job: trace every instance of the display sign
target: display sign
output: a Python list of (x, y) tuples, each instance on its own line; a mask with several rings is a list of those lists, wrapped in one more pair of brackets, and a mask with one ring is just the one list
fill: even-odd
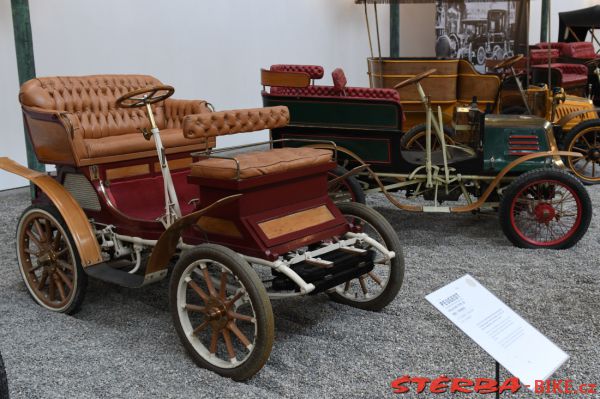
[(513, 375), (520, 379), (521, 383), (533, 391), (536, 380), (546, 380), (567, 360), (569, 356), (473, 278), (468, 274), (426, 296), (426, 299)]

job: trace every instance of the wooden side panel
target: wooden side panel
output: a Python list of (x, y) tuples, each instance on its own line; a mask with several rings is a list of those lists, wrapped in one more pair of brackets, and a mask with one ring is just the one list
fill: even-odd
[(295, 87), (300, 88), (309, 86), (310, 82), (310, 77), (307, 73), (301, 72), (282, 72), (272, 71), (261, 69), (261, 84), (264, 86), (287, 87)]
[(268, 239), (274, 239), (282, 236), (309, 228), (333, 220), (334, 216), (328, 208), (324, 205), (318, 207), (290, 214), (282, 217), (259, 223), (259, 226)]

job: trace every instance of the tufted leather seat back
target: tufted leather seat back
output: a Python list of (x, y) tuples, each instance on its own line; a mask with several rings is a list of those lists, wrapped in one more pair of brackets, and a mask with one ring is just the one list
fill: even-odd
[(305, 65), (283, 64), (277, 64), (271, 66), (270, 70), (276, 72), (286, 72), (305, 73), (309, 75), (310, 79), (319, 79), (323, 78), (324, 74), (324, 69), (322, 66), (314, 65)]
[(563, 55), (567, 57), (587, 59), (590, 58), (597, 58), (598, 56), (595, 51), (593, 43), (589, 42), (574, 42), (570, 43), (565, 43), (563, 47)]
[[(33, 79), (25, 83), (21, 88), (19, 98), (22, 105), (37, 107), (48, 110), (64, 111), (77, 115), (83, 131), (83, 139), (94, 139), (136, 132), (138, 128), (150, 126), (144, 108), (117, 108), (115, 102), (117, 98), (131, 91), (150, 86), (163, 84), (157, 79), (146, 75), (93, 75), (78, 77), (50, 77)], [(154, 107), (156, 122), (160, 128), (166, 128), (164, 102)]]

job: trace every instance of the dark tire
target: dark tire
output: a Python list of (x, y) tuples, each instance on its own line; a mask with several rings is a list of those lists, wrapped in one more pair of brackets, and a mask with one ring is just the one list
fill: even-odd
[[(350, 176), (331, 189), (330, 190), (329, 195), (334, 203), (346, 202), (350, 201), (365, 204), (366, 202), (366, 197), (363, 189), (358, 181), (354, 176)], [(339, 165), (334, 169), (329, 172), (329, 174), (331, 179), (341, 176), (349, 171), (345, 168)]]
[(16, 236), (17, 256), (20, 272), (31, 296), (39, 304), (49, 310), (61, 313), (73, 314), (78, 311), (84, 299), (87, 285), (87, 276), (83, 270), (77, 248), (64, 220), (56, 208), (50, 205), (32, 205), (23, 212), (18, 222)]
[[(402, 135), (400, 142), (401, 149), (406, 150), (416, 150), (423, 151), (425, 150), (426, 130), (426, 124), (419, 124), (414, 126)], [(453, 138), (455, 133), (453, 129), (447, 126), (443, 126), (443, 128), (446, 144), (456, 144)], [(440, 143), (432, 127), (431, 145), (432, 151), (440, 148)]]
[(505, 189), (500, 202), (499, 219), (503, 231), (507, 238), (517, 247), (529, 248), (566, 249), (575, 245), (585, 234), (589, 226), (592, 215), (592, 206), (590, 198), (584, 186), (575, 178), (564, 170), (546, 168), (530, 171), (520, 176), (516, 179)]
[[(274, 319), (270, 301), (264, 286), (254, 270), (240, 255), (225, 247), (212, 244), (203, 244), (182, 254), (172, 273), (169, 292), (170, 308), (176, 331), (189, 354), (197, 365), (238, 381), (249, 379), (261, 369), (269, 357), (274, 339)], [(238, 358), (240, 353), (243, 357), (240, 362)]]
[(511, 106), (502, 110), (501, 113), (507, 115), (527, 115), (527, 113), (528, 113), (526, 108), (522, 106)]
[[(395, 252), (395, 257), (379, 265), (369, 274), (365, 274), (358, 279), (352, 280), (335, 288), (328, 293), (331, 299), (337, 302), (365, 310), (378, 311), (382, 309), (396, 297), (402, 285), (405, 267), (400, 240), (390, 223), (378, 212), (362, 204), (352, 203), (342, 203), (337, 206), (345, 217), (353, 224), (362, 223), (364, 232), (382, 244), (389, 250)], [(373, 289), (380, 289), (372, 298), (367, 297), (369, 286)], [(381, 273), (376, 274), (378, 266)], [(382, 255), (378, 251), (376, 258)]]
[(600, 183), (600, 119), (593, 119), (584, 121), (576, 125), (565, 137), (563, 141), (563, 148), (567, 151), (578, 152), (584, 154), (583, 158), (564, 157), (565, 164), (573, 174), (585, 184), (591, 185)]
[(7, 378), (5, 366), (2, 357), (0, 353), (0, 399), (9, 399), (9, 394)]

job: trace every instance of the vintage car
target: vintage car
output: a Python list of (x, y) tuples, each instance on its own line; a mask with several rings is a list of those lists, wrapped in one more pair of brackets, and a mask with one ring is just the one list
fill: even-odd
[[(332, 195), (338, 200), (364, 201), (364, 192), (381, 192), (402, 211), (463, 213), (487, 209), (499, 209), (501, 227), (509, 240), (519, 247), (563, 249), (573, 246), (586, 232), (591, 219), (591, 203), (588, 193), (579, 181), (562, 169), (562, 157), (580, 154), (558, 150), (551, 124), (544, 119), (534, 116), (493, 115), (481, 112), (477, 104), (459, 109), (456, 115), (457, 128), (465, 131), (470, 139), (468, 143), (447, 143), (442, 129), (443, 121), (441, 108), (434, 112), (422, 81), (437, 74), (435, 69), (418, 74), (396, 85), (397, 90), (412, 85), (421, 99), (421, 106), (425, 108), (426, 132), (423, 148), (406, 149), (401, 146), (404, 113), (398, 92), (392, 89), (348, 87), (344, 72), (338, 68), (332, 72), (333, 86), (315, 85), (310, 82), (323, 78), (323, 67), (279, 64), (261, 71), (263, 105), (268, 106), (287, 106), (291, 116), (289, 125), (271, 130), (272, 140), (292, 140), (282, 146), (294, 144), (293, 140), (333, 140), (340, 155), (340, 167), (333, 173), (343, 175), (347, 174), (341, 167), (352, 168), (349, 173), (355, 178), (332, 187)], [(393, 191), (404, 191), (408, 198), (421, 197), (431, 203), (404, 203), (392, 195)], [(444, 201), (461, 201), (455, 205), (441, 206)], [(313, 148), (329, 148), (328, 144), (312, 144)], [(439, 144), (433, 147), (434, 136)]]
[[(555, 137), (559, 148), (584, 154), (583, 158), (565, 158), (565, 162), (571, 171), (585, 183), (593, 184), (600, 183), (600, 142), (594, 138), (600, 134), (600, 120), (597, 115), (599, 111), (588, 98), (566, 95), (559, 89), (551, 89), (545, 84), (538, 85), (530, 84), (527, 88), (513, 67), (524, 60), (520, 54), (494, 64), (497, 74), (482, 74), (477, 72), (472, 65), (465, 60), (409, 59), (369, 59), (369, 70), (371, 86), (378, 88), (392, 88), (404, 79), (409, 78), (434, 67), (438, 71), (421, 82), (429, 97), (432, 105), (441, 108), (445, 132), (452, 136), (452, 121), (456, 107), (467, 106), (476, 98), (479, 109), (488, 113), (529, 114), (544, 118), (552, 123)], [(398, 89), (400, 101), (406, 116), (404, 143), (411, 143), (424, 137), (425, 112), (419, 94), (413, 85)]]
[(334, 204), (328, 196), (328, 173), (336, 165), (337, 153), (334, 149), (294, 148), (271, 149), (236, 154), (230, 149), (214, 150), (216, 136), (284, 127), (290, 119), (287, 107), (278, 107), (214, 112), (206, 101), (170, 99), (174, 89), (147, 75), (98, 75), (79, 77), (37, 78), (22, 84), (20, 96), (26, 129), (39, 162), (56, 165), (56, 174), (33, 171), (7, 158), (0, 158), (0, 168), (29, 179), (36, 189), (31, 206), (25, 210), (18, 221), (16, 243), (20, 271), (31, 296), (40, 305), (54, 312), (74, 313), (82, 303), (88, 276), (133, 289), (165, 279), (170, 272), (170, 309), (177, 334), (195, 362), (200, 366), (237, 380), (248, 379), (260, 370), (269, 357), (274, 337), (274, 321), (270, 299), (326, 292), (333, 300), (363, 309), (379, 310), (395, 298), (403, 281), (404, 263), (399, 240), (391, 225), (378, 213), (361, 204)]

